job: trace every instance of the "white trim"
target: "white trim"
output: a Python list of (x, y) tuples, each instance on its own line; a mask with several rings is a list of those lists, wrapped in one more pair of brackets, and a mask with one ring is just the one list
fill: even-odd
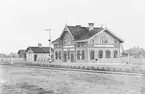
[[(97, 35), (98, 35), (106, 30), (107, 29), (104, 29), (102, 30), (98, 33), (97, 33), (88, 39), (86, 40), (88, 41), (95, 37)], [(91, 32), (91, 31), (90, 30), (90, 32)]]
[(79, 40), (77, 41), (73, 41), (76, 42), (87, 42), (87, 40)]
[(117, 38), (123, 42), (125, 41), (123, 40), (117, 36), (112, 32), (108, 29), (106, 28), (105, 28), (98, 33), (94, 35), (87, 40), (88, 41), (95, 37), (97, 35), (98, 35), (106, 30), (116, 37)]
[(94, 47), (114, 47), (114, 45), (94, 45)]
[(125, 41), (119, 37), (112, 32), (107, 28), (105, 29), (108, 31), (117, 38), (123, 42)]
[(75, 46), (63, 46), (63, 48), (73, 48)]
[[(28, 49), (32, 52), (34, 53), (32, 49), (30, 47), (26, 48)], [(28, 51), (27, 52), (28, 54)]]

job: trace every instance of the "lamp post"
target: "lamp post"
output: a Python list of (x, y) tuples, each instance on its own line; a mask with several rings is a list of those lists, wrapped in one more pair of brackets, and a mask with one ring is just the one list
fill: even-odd
[(50, 55), (49, 53), (50, 57), (50, 61), (51, 59), (51, 29), (45, 29), (45, 31), (49, 31), (49, 41), (48, 39), (49, 43), (49, 51)]

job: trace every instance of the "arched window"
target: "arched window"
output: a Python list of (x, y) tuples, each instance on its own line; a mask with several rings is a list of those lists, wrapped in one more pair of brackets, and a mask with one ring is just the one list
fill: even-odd
[(111, 54), (111, 52), (107, 50), (106, 53), (106, 58), (110, 58)]
[(114, 58), (118, 58), (118, 51), (116, 50), (114, 50)]
[(90, 52), (90, 58), (91, 60), (95, 59), (95, 52), (96, 51), (92, 50)]
[(103, 58), (103, 51), (101, 50), (99, 50), (99, 58)]

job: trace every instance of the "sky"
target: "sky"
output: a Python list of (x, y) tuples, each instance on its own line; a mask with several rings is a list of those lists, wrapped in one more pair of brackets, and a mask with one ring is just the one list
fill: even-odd
[(126, 49), (131, 48), (135, 46), (138, 46), (145, 49), (145, 42), (144, 44), (145, 36), (145, 0), (0, 0), (0, 52), (3, 53), (10, 53), (12, 52), (17, 53), (19, 49), (25, 49), (29, 46), (38, 46), (36, 45), (41, 42), (42, 46), (49, 46), (48, 37), (49, 39), (49, 32), (44, 30), (47, 29), (51, 29), (51, 33), (52, 41), (59, 37), (63, 30), (66, 24), (76, 26), (74, 25), (88, 26), (88, 23), (95, 23), (96, 28), (101, 26), (101, 25), (105, 26), (114, 33), (118, 36), (124, 40), (123, 46), (125, 50)]

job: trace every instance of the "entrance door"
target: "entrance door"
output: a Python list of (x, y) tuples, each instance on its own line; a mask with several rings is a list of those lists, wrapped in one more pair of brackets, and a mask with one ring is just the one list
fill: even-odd
[(67, 62), (67, 54), (65, 50), (64, 53), (64, 62)]
[(34, 55), (34, 61), (37, 61), (37, 55)]
[(74, 51), (71, 51), (71, 62), (74, 62)]

